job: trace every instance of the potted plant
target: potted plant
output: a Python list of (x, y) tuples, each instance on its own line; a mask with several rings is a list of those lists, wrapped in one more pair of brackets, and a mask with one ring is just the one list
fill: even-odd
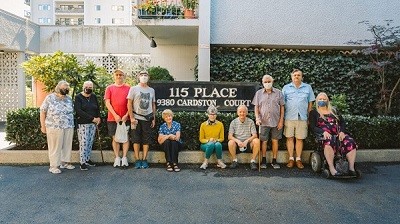
[(184, 8), (184, 17), (187, 19), (191, 19), (195, 18), (194, 15), (194, 11), (198, 5), (198, 0), (182, 0), (182, 4)]
[(150, 19), (156, 15), (157, 8), (159, 7), (157, 1), (153, 0), (146, 0), (145, 2), (136, 6), (136, 7), (138, 10), (138, 18), (143, 19)]

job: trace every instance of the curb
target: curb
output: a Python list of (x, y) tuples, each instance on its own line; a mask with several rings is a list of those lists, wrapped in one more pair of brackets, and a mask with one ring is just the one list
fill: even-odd
[[(4, 165), (15, 164), (23, 165), (44, 164), (48, 164), (49, 162), (47, 150), (10, 150), (2, 149), (0, 152), (0, 164)], [(383, 149), (379, 150), (375, 149), (370, 149), (366, 150), (358, 150), (356, 161), (359, 162), (400, 162), (400, 149)], [(204, 151), (183, 151), (179, 153), (179, 163), (186, 163), (201, 164), (204, 159)], [(166, 163), (163, 151), (149, 151), (147, 159), (149, 163)], [(250, 163), (251, 153), (242, 153), (237, 155), (239, 163)], [(114, 153), (108, 150), (103, 152), (104, 162), (107, 163), (114, 163)], [(92, 153), (91, 160), (96, 163), (102, 163), (101, 152), (95, 149)], [(277, 161), (279, 163), (287, 163), (288, 157), (287, 151), (279, 151)], [(302, 161), (308, 165), (310, 162), (310, 156), (313, 151), (311, 150), (304, 150), (302, 154)], [(79, 163), (79, 151), (73, 150), (72, 154), (71, 163)], [(223, 161), (228, 163), (232, 162), (228, 151), (223, 151)], [(128, 152), (128, 160), (130, 163), (134, 162), (132, 150)], [(210, 163), (216, 163), (216, 158), (214, 153), (210, 159)], [(271, 151), (267, 151), (267, 159), (270, 160), (272, 155)]]

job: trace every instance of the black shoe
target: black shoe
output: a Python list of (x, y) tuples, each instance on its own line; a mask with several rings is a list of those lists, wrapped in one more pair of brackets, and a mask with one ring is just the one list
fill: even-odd
[(257, 170), (257, 166), (255, 162), (251, 162), (250, 165), (250, 169), (253, 170)]
[(358, 176), (357, 175), (357, 172), (355, 171), (349, 170), (348, 175), (354, 177)]
[(89, 159), (86, 163), (87, 166), (96, 166), (96, 164), (90, 160)]
[(86, 164), (81, 164), (80, 166), (80, 170), (84, 171), (88, 170), (88, 168)]
[(233, 161), (230, 166), (231, 169), (234, 169), (238, 167), (238, 162), (234, 161)]

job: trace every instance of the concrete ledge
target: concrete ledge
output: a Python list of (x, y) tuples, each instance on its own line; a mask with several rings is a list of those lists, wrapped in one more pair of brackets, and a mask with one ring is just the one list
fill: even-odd
[[(8, 150), (2, 149), (0, 152), (0, 164), (24, 164), (28, 165), (33, 164), (47, 164), (49, 163), (47, 150)], [(396, 162), (400, 161), (400, 149), (386, 149), (380, 150), (370, 149), (368, 150), (358, 150), (357, 155), (357, 162)], [(179, 163), (192, 163), (199, 164), (203, 162), (204, 156), (204, 152), (200, 151), (184, 151), (179, 153)], [(156, 151), (149, 151), (148, 158), (149, 163), (165, 163), (164, 152)], [(112, 151), (103, 151), (104, 161), (107, 163), (114, 163), (114, 155)], [(250, 153), (242, 153), (237, 155), (239, 163), (250, 163)], [(277, 159), (278, 163), (286, 163), (288, 158), (287, 151), (279, 151)], [(99, 163), (102, 162), (100, 151), (92, 151), (92, 161)], [(308, 150), (304, 150), (302, 156), (303, 163), (309, 163), (310, 159), (310, 154), (314, 151)], [(79, 151), (72, 151), (72, 163), (79, 163)], [(224, 150), (223, 155), (223, 161), (228, 163), (232, 162), (228, 152)], [(133, 153), (131, 150), (128, 154), (128, 161), (133, 163)], [(213, 155), (210, 160), (211, 163), (215, 163), (217, 158)], [(269, 150), (267, 154), (267, 159), (271, 159), (271, 153)]]

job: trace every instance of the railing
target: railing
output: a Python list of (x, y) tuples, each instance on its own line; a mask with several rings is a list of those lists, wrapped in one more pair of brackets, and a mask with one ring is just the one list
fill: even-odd
[(196, 9), (191, 10), (192, 14), (189, 14), (184, 11), (186, 11), (183, 6), (181, 0), (138, 0), (136, 6), (134, 7), (136, 11), (137, 18), (142, 19), (193, 19), (198, 17), (195, 13)]
[(84, 13), (84, 9), (82, 8), (78, 8), (66, 9), (56, 8), (55, 11), (57, 13)]

